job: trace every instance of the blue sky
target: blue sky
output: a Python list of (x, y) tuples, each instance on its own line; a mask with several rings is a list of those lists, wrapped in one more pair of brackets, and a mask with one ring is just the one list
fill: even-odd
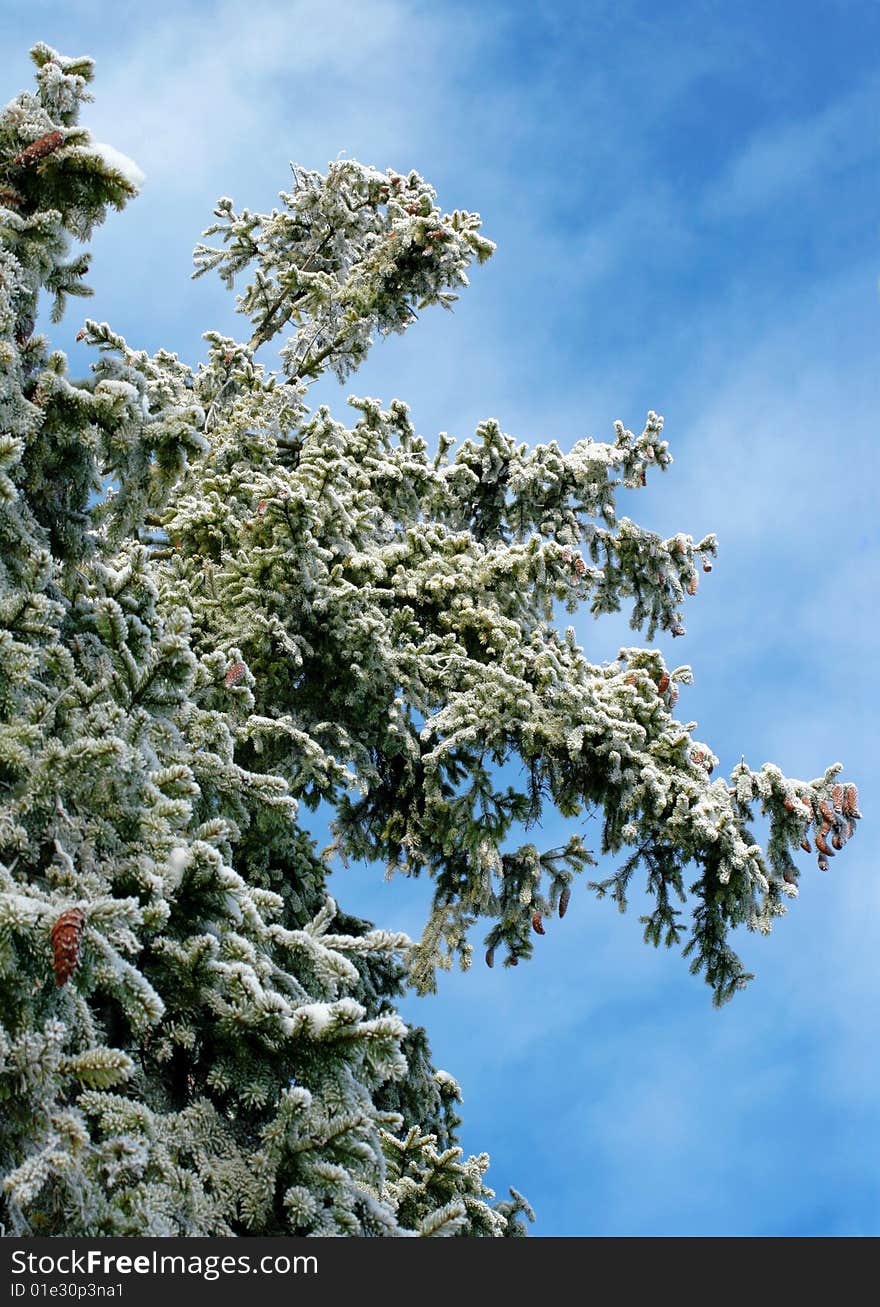
[[(220, 193), (252, 208), (271, 207), (293, 160), (319, 169), (342, 152), (382, 167), (417, 168), (436, 185), (443, 206), (478, 208), (499, 248), (451, 317), (437, 314), (379, 347), (359, 377), (321, 391), (341, 413), (347, 391), (407, 399), (422, 432), (467, 435), (487, 415), (527, 441), (607, 438), (616, 417), (637, 430), (649, 406), (664, 412), (675, 465), (626, 507), (634, 517), (663, 531), (718, 532), (721, 557), (687, 612), (688, 635), (666, 653), (695, 667), (696, 683), (679, 705), (729, 769), (744, 755), (809, 780), (838, 758), (859, 785), (866, 822), (826, 876), (806, 859), (800, 899), (770, 937), (739, 941), (756, 981), (720, 1013), (677, 955), (644, 948), (635, 901), (628, 918), (576, 891), (565, 923), (553, 923), (530, 965), (442, 977), (439, 997), (406, 1001), (405, 1014), (429, 1027), (437, 1061), (457, 1076), (465, 1092), (465, 1146), (492, 1153), (491, 1179), (501, 1193), (513, 1182), (537, 1207), (536, 1235), (880, 1235), (880, 1033), (876, 640), (880, 567), (877, 436), (880, 335), (880, 143), (878, 136), (880, 6), (842, 0), (815, 3), (601, 2), (481, 5), (397, 0), (263, 0), (225, 4), (32, 1), (0, 13), (6, 98), (30, 80), (26, 49), (37, 39), (98, 58), (97, 100), (86, 118), (95, 135), (133, 156), (148, 176), (141, 198), (97, 234), (91, 315), (109, 321), (137, 347), (173, 349), (195, 362), (203, 329), (236, 326), (220, 283), (189, 281), (191, 250)], [(426, 885), (384, 882), (375, 867), (335, 873), (331, 887), (346, 907), (416, 935), (425, 914)], [(587, 653), (599, 662), (633, 639), (622, 620), (576, 623)], [(67, 346), (80, 320), (72, 315), (57, 338)]]

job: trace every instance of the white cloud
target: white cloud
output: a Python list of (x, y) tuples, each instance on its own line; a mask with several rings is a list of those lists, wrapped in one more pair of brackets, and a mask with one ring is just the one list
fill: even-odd
[(797, 194), (821, 178), (827, 183), (828, 178), (878, 152), (880, 148), (876, 134), (864, 131), (864, 124), (876, 119), (880, 81), (875, 77), (833, 100), (826, 108), (759, 132), (727, 168), (706, 197), (705, 208), (711, 214), (745, 214)]
[(408, 0), (254, 0), (246, 5), (229, 0), (206, 12), (198, 8), (167, 11), (109, 59), (98, 63), (96, 107), (88, 115), (104, 134), (124, 132), (123, 147), (141, 162), (155, 186), (187, 191), (234, 163), (233, 178), (264, 173), (278, 188), (288, 181), (278, 165), (319, 150), (351, 148), (351, 125), (368, 123), (370, 135), (407, 139), (407, 116), (400, 107), (416, 111), (419, 100), (424, 102), (426, 71), (441, 57), (437, 45), (442, 23)]

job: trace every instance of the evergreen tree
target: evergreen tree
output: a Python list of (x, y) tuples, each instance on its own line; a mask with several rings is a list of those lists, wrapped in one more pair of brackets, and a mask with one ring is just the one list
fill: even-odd
[[(492, 254), (476, 213), (443, 213), (423, 178), (337, 161), (325, 175), (297, 170), (276, 211), (257, 215), (221, 199), (195, 268), (246, 281), (236, 305), (250, 323), (246, 343), (208, 332), (206, 360), (194, 370), (165, 350), (150, 357), (95, 321), (80, 333), (97, 351), (90, 378), (75, 381), (35, 328), (40, 293), (51, 292), (56, 321), (68, 295), (84, 295), (88, 256), (68, 249), (138, 189), (128, 162), (77, 125), (93, 65), (36, 46), (37, 92), (20, 96), (0, 114), (0, 1063), (0, 1219), (20, 1234), (227, 1234), (522, 1235), (529, 1207), (517, 1193), (499, 1204), (485, 1184), (486, 1155), (465, 1159), (457, 1142), (457, 1084), (432, 1066), (424, 1031), (407, 1028), (393, 1006), (407, 984), (431, 990), (438, 967), (470, 963), (472, 926), (487, 918), (486, 962), (526, 959), (548, 913), (565, 914), (575, 876), (595, 860), (578, 833), (551, 851), (516, 841), (551, 808), (570, 818), (600, 814), (602, 852), (624, 857), (617, 874), (591, 887), (624, 907), (630, 878), (642, 867), (655, 908), (643, 921), (649, 942), (680, 943), (721, 1002), (748, 980), (727, 936), (740, 923), (764, 933), (798, 891), (793, 850), (815, 843), (821, 868), (855, 831), (856, 787), (839, 782), (837, 765), (810, 783), (787, 778), (772, 764), (711, 780), (715, 757), (672, 713), (689, 668), (668, 669), (657, 650), (628, 648), (600, 667), (554, 624), (554, 605), (611, 613), (632, 599), (632, 627), (683, 634), (681, 605), (716, 552), (715, 538), (661, 537), (616, 514), (615, 488), (637, 487), (672, 461), (655, 413), (638, 436), (617, 423), (613, 441), (526, 447), (488, 420), (456, 452), (445, 434), (431, 451), (402, 403), (353, 398), (350, 426), (305, 405), (309, 384), (328, 370), (345, 379), (365, 357), (375, 335), (406, 331), (423, 305), (450, 305), (470, 266)], [(433, 911), (418, 944), (345, 914), (326, 891), (330, 855), (383, 860), (391, 870), (434, 879)], [(336, 810), (332, 850), (319, 853), (299, 813), (325, 802)], [(280, 368), (269, 371), (254, 355), (281, 336)], [(520, 759), (527, 783), (502, 786), (499, 767)], [(769, 824), (765, 851), (749, 830), (756, 806)]]

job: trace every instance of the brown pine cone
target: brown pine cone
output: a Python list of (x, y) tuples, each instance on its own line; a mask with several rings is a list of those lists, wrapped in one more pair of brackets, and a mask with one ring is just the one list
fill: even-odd
[(242, 661), (237, 661), (230, 666), (224, 677), (224, 683), (228, 689), (239, 683), (246, 671), (246, 666)]
[(85, 912), (81, 908), (75, 907), (64, 911), (55, 922), (51, 932), (51, 939), (56, 985), (61, 988), (68, 980), (78, 964), (86, 919)]
[(849, 817), (860, 818), (861, 814), (858, 809), (858, 792), (857, 788), (854, 784), (850, 784), (844, 787), (844, 792), (842, 802), (842, 808), (843, 814)]
[(11, 164), (25, 167), (30, 166), (51, 154), (63, 144), (64, 136), (60, 131), (54, 130), (42, 136), (23, 149), (11, 160)]

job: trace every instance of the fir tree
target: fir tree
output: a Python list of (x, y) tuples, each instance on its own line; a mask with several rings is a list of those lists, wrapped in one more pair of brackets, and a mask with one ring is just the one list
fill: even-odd
[[(328, 370), (345, 379), (380, 335), (407, 330), (424, 305), (450, 306), (470, 267), (493, 253), (476, 213), (442, 212), (423, 178), (337, 161), (325, 175), (299, 170), (271, 215), (239, 211), (222, 198), (195, 267), (244, 284), (236, 305), (250, 323), (245, 342), (208, 332), (206, 360), (194, 370), (165, 350), (150, 357), (95, 321), (80, 333), (97, 351), (90, 378), (75, 381), (35, 328), (40, 294), (51, 293), (56, 321), (68, 295), (84, 295), (88, 256), (68, 249), (137, 191), (128, 163), (77, 124), (93, 65), (36, 46), (37, 85), (0, 114), (0, 1059), (2, 1220), (24, 1234), (228, 1234), (521, 1235), (529, 1207), (517, 1193), (499, 1204), (485, 1184), (486, 1155), (465, 1159), (457, 1142), (457, 1084), (432, 1066), (424, 1032), (406, 1027), (393, 1005), (407, 984), (432, 989), (438, 967), (470, 963), (474, 923), (487, 918), (486, 962), (527, 959), (549, 913), (564, 914), (576, 875), (596, 861), (579, 833), (554, 850), (515, 840), (552, 808), (571, 818), (600, 815), (602, 852), (623, 857), (619, 872), (591, 888), (625, 906), (628, 882), (641, 867), (656, 906), (643, 923), (650, 943), (680, 943), (720, 1003), (748, 980), (727, 936), (737, 924), (765, 932), (798, 890), (793, 851), (813, 837), (821, 867), (849, 839), (859, 815), (855, 787), (838, 781), (838, 765), (810, 783), (789, 779), (773, 764), (712, 780), (715, 757), (672, 713), (689, 668), (668, 669), (656, 650), (630, 647), (597, 666), (553, 620), (554, 605), (611, 613), (631, 599), (633, 628), (683, 634), (681, 606), (716, 552), (715, 538), (661, 537), (616, 514), (615, 488), (639, 486), (672, 462), (655, 413), (638, 436), (618, 423), (612, 441), (526, 447), (488, 420), (456, 451), (446, 435), (431, 450), (400, 403), (353, 398), (350, 426), (306, 405), (309, 384)], [(329, 857), (382, 859), (391, 870), (434, 879), (433, 911), (418, 944), (346, 915), (326, 892)], [(334, 845), (320, 854), (300, 813), (325, 801), (335, 809)], [(502, 787), (498, 769), (521, 760), (527, 784)], [(757, 807), (770, 824), (764, 851), (748, 828)], [(282, 339), (276, 371), (255, 360), (260, 347)]]

